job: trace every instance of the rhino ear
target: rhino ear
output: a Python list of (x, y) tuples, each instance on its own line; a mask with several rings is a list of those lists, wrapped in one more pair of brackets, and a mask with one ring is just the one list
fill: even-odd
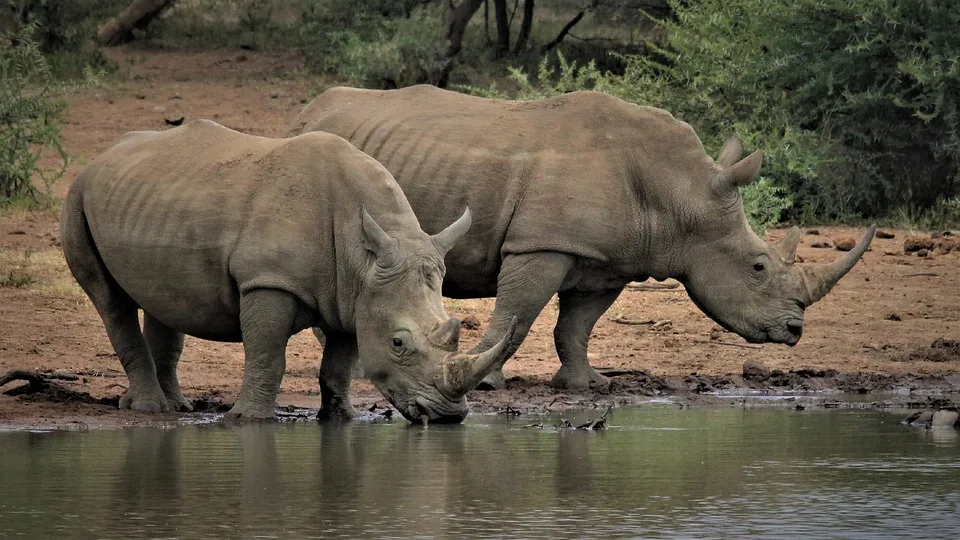
[(376, 222), (361, 205), (361, 219), (364, 236), (364, 247), (375, 255), (379, 264), (386, 267), (391, 266), (396, 260), (399, 250), (398, 241), (387, 234)]
[(758, 174), (763, 158), (763, 154), (761, 150), (757, 150), (745, 158), (721, 171), (712, 177), (710, 181), (715, 193), (720, 194), (728, 193), (731, 190), (751, 184)]
[(742, 156), (743, 148), (741, 141), (737, 136), (730, 136), (724, 143), (719, 155), (717, 162), (722, 167), (726, 169), (736, 164)]
[(433, 241), (442, 254), (446, 254), (454, 245), (457, 241), (465, 235), (471, 226), (472, 222), (472, 213), (468, 206), (460, 218), (452, 224), (442, 231), (432, 236)]

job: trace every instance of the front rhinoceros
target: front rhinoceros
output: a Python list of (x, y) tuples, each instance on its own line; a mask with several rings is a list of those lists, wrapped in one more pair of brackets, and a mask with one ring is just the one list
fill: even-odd
[[(290, 335), (308, 327), (320, 327), (329, 335), (320, 370), (322, 416), (351, 417), (349, 398), (350, 373), (359, 356), (376, 387), (410, 420), (459, 421), (468, 413), (464, 395), (504, 358), (509, 335), (488, 353), (473, 356), (457, 353), (460, 322), (446, 317), (440, 295), (444, 253), (471, 227), (470, 211), (433, 237), (424, 234), (398, 185), (384, 167), (337, 136), (316, 133), (290, 139), (270, 139), (241, 134), (208, 121), (197, 121), (166, 132), (130, 132), (88, 166), (75, 180), (65, 201), (61, 221), (63, 252), (71, 271), (102, 317), (109, 337), (130, 381), (119, 406), (152, 412), (190, 406), (180, 390), (176, 369), (186, 334), (209, 340), (243, 342), (245, 357), (244, 376), (239, 397), (228, 415), (270, 419), (285, 368), (285, 349)], [(145, 312), (142, 332), (137, 310)]]
[[(554, 387), (578, 388), (607, 381), (587, 363), (587, 342), (594, 325), (631, 280), (677, 278), (693, 300), (711, 318), (750, 341), (796, 344), (801, 334), (805, 308), (822, 298), (865, 252), (872, 237), (872, 229), (848, 255), (828, 266), (800, 268), (793, 264), (800, 231), (794, 230), (777, 246), (766, 245), (747, 225), (738, 188), (752, 182), (758, 173), (763, 155), (758, 151), (741, 160), (740, 141), (729, 140), (716, 163), (707, 155), (692, 128), (661, 109), (636, 106), (598, 92), (578, 92), (536, 101), (502, 101), (478, 98), (423, 85), (392, 91), (332, 88), (315, 99), (296, 118), (288, 134), (325, 131), (341, 135), (385, 165), (394, 175), (426, 230), (436, 230), (453, 217), (452, 209), (468, 203), (475, 221), (465, 240), (446, 255), (445, 295), (461, 298), (497, 296), (490, 328), (475, 351), (490, 349), (515, 317), (520, 321), (509, 347), (509, 355), (519, 346), (537, 315), (554, 294), (559, 292), (559, 314), (553, 337), (562, 366), (553, 379)], [(491, 387), (504, 385), (500, 369), (485, 380)]]

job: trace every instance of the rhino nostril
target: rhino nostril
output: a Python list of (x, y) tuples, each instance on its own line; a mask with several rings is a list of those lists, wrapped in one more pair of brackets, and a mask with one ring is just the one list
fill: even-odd
[(798, 339), (802, 336), (803, 326), (802, 321), (788, 321), (786, 325), (787, 329), (790, 334)]

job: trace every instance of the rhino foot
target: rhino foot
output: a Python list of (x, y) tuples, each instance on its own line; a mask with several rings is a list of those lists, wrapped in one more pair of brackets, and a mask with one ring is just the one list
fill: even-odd
[(551, 386), (556, 389), (573, 390), (584, 390), (594, 388), (603, 388), (609, 386), (610, 382), (609, 378), (601, 374), (588, 365), (584, 364), (576, 366), (572, 366), (568, 364), (562, 364), (560, 369), (555, 375), (551, 381)]
[(353, 419), (357, 416), (357, 412), (352, 406), (346, 405), (347, 406), (331, 407), (323, 407), (318, 411), (317, 420), (322, 422), (333, 421), (349, 421)]
[(231, 409), (224, 414), (224, 420), (230, 422), (253, 421), (251, 422), (270, 421), (275, 420), (275, 413), (274, 404), (262, 405), (246, 403), (242, 400), (238, 400)]
[(181, 412), (192, 412), (193, 408), (192, 404), (181, 392), (173, 395), (169, 393), (165, 393), (167, 403), (170, 410)]
[(506, 383), (505, 378), (501, 369), (497, 369), (490, 373), (477, 385), (476, 390), (486, 391), (497, 390), (501, 390), (506, 388)]
[(137, 411), (153, 413), (168, 412), (170, 408), (165, 397), (162, 394), (158, 395), (152, 395), (148, 393), (136, 393), (129, 389), (120, 399), (119, 404), (119, 409), (129, 409)]

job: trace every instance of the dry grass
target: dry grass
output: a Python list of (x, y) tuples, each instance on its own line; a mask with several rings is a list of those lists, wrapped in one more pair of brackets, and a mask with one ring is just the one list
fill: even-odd
[(60, 250), (52, 248), (43, 250), (12, 250), (0, 248), (0, 287), (9, 287), (27, 290), (43, 297), (65, 300), (75, 305), (89, 305), (89, 299), (72, 277)]

